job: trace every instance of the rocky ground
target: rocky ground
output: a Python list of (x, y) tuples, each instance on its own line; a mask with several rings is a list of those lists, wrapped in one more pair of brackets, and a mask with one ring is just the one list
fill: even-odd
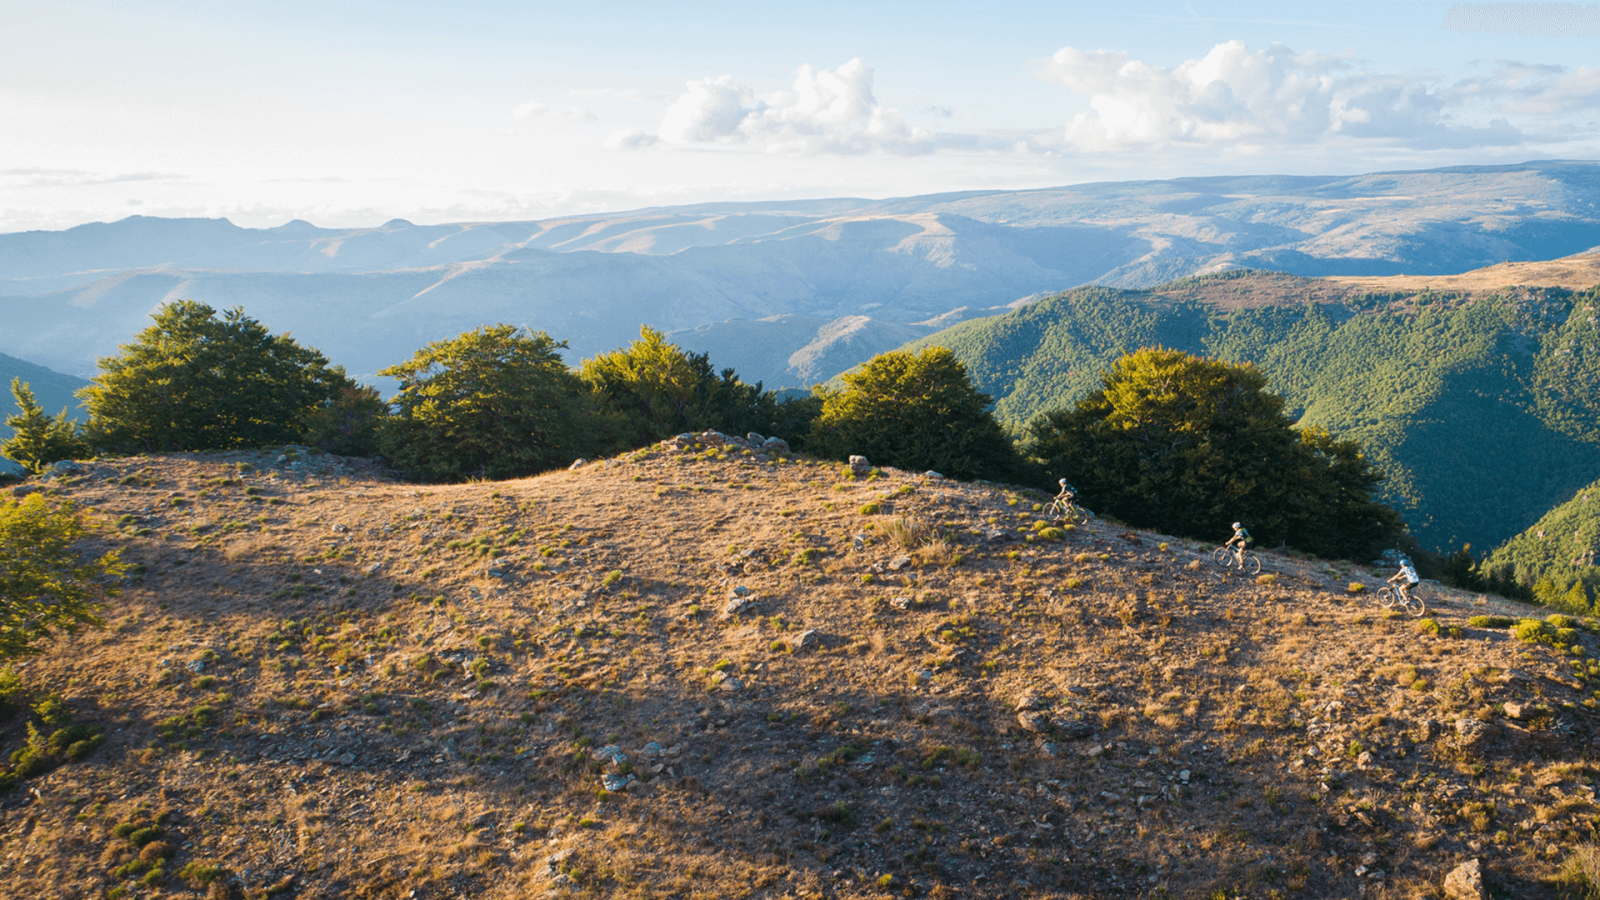
[(1519, 637), (1485, 615), (1536, 616), (1541, 611), (1432, 587), (1428, 620), (1387, 616), (1370, 597), (1382, 579), (1364, 566), (1265, 553), (1261, 579), (1222, 573), (1194, 543), (1094, 522), (1054, 539), (1039, 534), (1044, 495), (883, 470), (858, 478), (838, 464), (710, 446), (660, 447), (532, 479), (438, 487), (397, 483), (367, 463), (289, 452), (130, 458), (86, 463), (82, 474), (24, 486), (80, 505), (139, 571), (105, 612), (107, 628), (64, 639), (16, 668), (40, 710), (5, 722), (0, 747), (23, 748), (30, 722), (84, 739), (0, 800), (0, 894), (15, 897), (889, 897), (1411, 897), (1441, 895), (1446, 873), (1476, 858), (1493, 897), (1584, 896), (1570, 873), (1596, 838), (1596, 637), (1570, 621)]

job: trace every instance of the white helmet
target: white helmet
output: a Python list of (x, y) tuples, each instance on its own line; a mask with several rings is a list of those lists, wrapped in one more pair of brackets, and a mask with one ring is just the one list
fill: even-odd
[(1067, 481), (1064, 477), (1058, 480), (1058, 484), (1064, 487), (1067, 483)]
[(1233, 522), (1231, 527), (1236, 530), (1242, 527), (1240, 522), (1236, 521)]

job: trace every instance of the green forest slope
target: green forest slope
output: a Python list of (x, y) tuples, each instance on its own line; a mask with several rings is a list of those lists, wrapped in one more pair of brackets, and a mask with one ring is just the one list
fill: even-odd
[(1419, 540), (1432, 548), (1493, 547), (1520, 531), (1600, 475), (1600, 331), (1596, 327), (1597, 291), (1520, 287), (1484, 296), (1360, 292), (1323, 281), (1269, 273), (1231, 272), (1132, 292), (1089, 286), (1059, 294), (1002, 317), (968, 321), (907, 346), (947, 346), (967, 365), (977, 386), (997, 399), (996, 415), (1015, 428), (1043, 411), (1075, 402), (1098, 384), (1100, 372), (1124, 352), (1155, 344), (1260, 367), (1300, 421), (1360, 442), (1377, 467), (1389, 475), (1381, 496), (1401, 512)]
[(1600, 521), (1600, 480), (1584, 486), (1568, 501), (1550, 510), (1526, 530), (1512, 537), (1493, 551), (1479, 568), (1486, 573), (1514, 580), (1533, 587), (1537, 600), (1548, 605), (1584, 611), (1591, 597), (1600, 590)]

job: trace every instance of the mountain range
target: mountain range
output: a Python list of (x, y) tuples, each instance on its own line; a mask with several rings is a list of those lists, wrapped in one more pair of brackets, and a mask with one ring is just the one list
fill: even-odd
[(325, 229), (300, 221), (269, 229), (240, 228), (225, 220), (133, 218), (58, 231), (0, 234), (0, 351), (75, 376), (92, 376), (97, 357), (114, 353), (163, 301), (185, 297), (223, 307), (239, 305), (277, 331), (288, 331), (364, 378), (431, 342), (493, 320), (526, 325), (570, 342), (570, 362), (622, 345), (647, 323), (771, 388), (812, 383), (946, 323), (1005, 312), (1029, 298), (1087, 283), (1137, 289), (1190, 275), (1248, 266), (1305, 276), (1444, 275), (1504, 261), (1552, 259), (1600, 244), (1600, 162), (1540, 161), (1518, 165), (1335, 176), (1212, 177), (894, 198), (707, 204), (522, 222), (419, 225), (398, 219), (373, 228)]

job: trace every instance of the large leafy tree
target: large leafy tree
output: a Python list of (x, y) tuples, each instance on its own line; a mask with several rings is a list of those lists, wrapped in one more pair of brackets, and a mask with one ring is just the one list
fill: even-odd
[(1227, 537), (1230, 521), (1241, 520), (1257, 539), (1330, 556), (1359, 556), (1394, 538), (1402, 528), (1397, 514), (1370, 498), (1382, 476), (1369, 465), (1354, 442), (1340, 441), (1318, 428), (1295, 429), (1279, 397), (1266, 391), (1265, 377), (1254, 368), (1157, 348), (1149, 348), (1121, 357), (1102, 378), (1102, 387), (1071, 408), (1044, 413), (1029, 424), (1035, 454), (1043, 459), (1052, 476), (1071, 480), (1094, 508), (1135, 525), (1207, 539)]
[(770, 434), (779, 420), (775, 398), (758, 384), (745, 384), (730, 367), (716, 373), (707, 353), (689, 353), (668, 342), (661, 331), (642, 325), (639, 338), (623, 348), (584, 361), (579, 373), (594, 389), (614, 419), (619, 441), (626, 446), (641, 446), (677, 433), (711, 428), (738, 435), (753, 431)]
[(39, 645), (58, 631), (74, 632), (82, 627), (102, 624), (95, 611), (100, 600), (115, 592), (110, 582), (127, 568), (115, 551), (93, 558), (84, 557), (74, 545), (87, 535), (88, 528), (69, 502), (52, 507), (41, 494), (33, 493), (20, 500), (0, 499), (0, 659), (38, 652)]
[(379, 374), (399, 379), (401, 390), (393, 402), (397, 413), (386, 424), (379, 442), (390, 462), (418, 477), (441, 480), (518, 477), (564, 465), (589, 451), (595, 418), (586, 385), (563, 362), (559, 352), (567, 345), (544, 334), (501, 324), (483, 327), (424, 347), (403, 363), (381, 370)]
[(0, 454), (26, 466), (36, 472), (42, 472), (53, 462), (87, 456), (89, 452), (88, 446), (81, 436), (79, 426), (68, 418), (68, 410), (64, 407), (56, 417), (48, 416), (39, 405), (29, 385), (18, 378), (12, 378), (11, 389), (20, 413), (5, 418), (5, 424), (14, 430), (13, 436), (0, 445)]
[(268, 446), (302, 439), (314, 414), (354, 385), (339, 366), (331, 366), (320, 351), (300, 345), (287, 335), (276, 335), (236, 307), (220, 315), (210, 305), (186, 300), (163, 305), (154, 315), (154, 324), (140, 333), (133, 343), (120, 346), (120, 355), (99, 360), (100, 375), (78, 393), (91, 415), (86, 435), (93, 445), (120, 452), (229, 449)]
[(948, 349), (933, 346), (918, 353), (896, 352), (880, 354), (856, 370), (842, 376), (844, 390), (822, 390), (823, 407), (805, 444), (810, 453), (842, 459), (856, 453), (874, 462), (906, 469), (933, 469), (955, 478), (1007, 478), (1017, 473), (1020, 460), (991, 412), (991, 399), (974, 388), (965, 368)]

